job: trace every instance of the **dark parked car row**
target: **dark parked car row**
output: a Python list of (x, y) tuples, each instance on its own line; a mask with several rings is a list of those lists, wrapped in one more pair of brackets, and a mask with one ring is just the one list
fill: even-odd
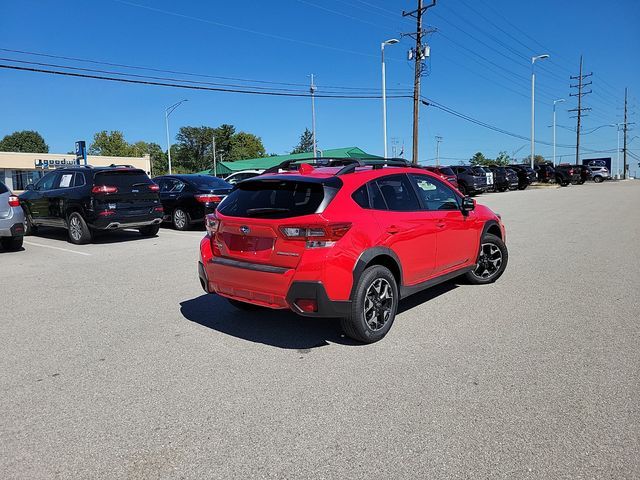
[(505, 166), (474, 166), (466, 165), (433, 167), (429, 166), (423, 167), (445, 179), (458, 188), (460, 192), (466, 195), (474, 195), (486, 192), (502, 192), (515, 189), (524, 190), (531, 184), (535, 182), (548, 183), (556, 183), (562, 186), (583, 184), (588, 180), (592, 180), (597, 183), (611, 178), (606, 167), (568, 164), (560, 164), (555, 167), (547, 163), (537, 165), (533, 168), (524, 164), (516, 164)]
[(194, 223), (203, 222), (206, 214), (212, 213), (223, 198), (232, 190), (232, 186), (223, 180), (207, 175), (170, 175), (150, 179), (144, 171), (127, 165), (113, 165), (109, 167), (76, 166), (59, 168), (46, 174), (36, 183), (28, 186), (26, 191), (13, 201), (22, 207), (26, 234), (36, 233), (39, 227), (54, 227), (67, 229), (69, 241), (76, 244), (90, 243), (97, 232), (124, 229), (137, 229), (144, 237), (157, 235), (161, 222), (170, 221), (176, 229), (184, 230)]

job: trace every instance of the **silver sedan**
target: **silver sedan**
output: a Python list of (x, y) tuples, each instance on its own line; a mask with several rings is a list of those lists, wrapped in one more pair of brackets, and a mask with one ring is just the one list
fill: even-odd
[(25, 233), (25, 222), (24, 213), (20, 205), (18, 197), (11, 192), (1, 181), (0, 183), (0, 244), (2, 249), (12, 251), (21, 250), (23, 243), (23, 237)]

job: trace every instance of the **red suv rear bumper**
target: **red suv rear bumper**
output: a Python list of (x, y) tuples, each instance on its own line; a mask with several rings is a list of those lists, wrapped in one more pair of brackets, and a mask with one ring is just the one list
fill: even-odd
[[(201, 285), (206, 293), (215, 293), (228, 298), (274, 309), (289, 309), (300, 315), (315, 317), (343, 317), (350, 313), (351, 301), (331, 300), (322, 281), (308, 278), (300, 279), (296, 277), (296, 269), (271, 266), (213, 256), (209, 237), (204, 237), (200, 244), (200, 260), (197, 265)], [(308, 305), (315, 305), (312, 311)], [(306, 302), (307, 308), (301, 307)]]

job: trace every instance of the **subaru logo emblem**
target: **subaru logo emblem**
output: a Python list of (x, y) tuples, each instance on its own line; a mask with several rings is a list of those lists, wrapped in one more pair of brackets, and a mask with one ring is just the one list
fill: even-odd
[(246, 235), (250, 233), (250, 228), (247, 226), (241, 226), (240, 228), (240, 232), (244, 235)]

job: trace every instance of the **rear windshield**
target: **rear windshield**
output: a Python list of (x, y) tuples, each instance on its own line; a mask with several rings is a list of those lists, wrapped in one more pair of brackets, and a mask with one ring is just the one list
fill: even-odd
[(484, 169), (481, 167), (473, 167), (473, 172), (480, 175), (484, 175), (485, 173)]
[(192, 177), (184, 177), (198, 189), (231, 189), (233, 186), (227, 182), (219, 178), (211, 176), (196, 176)]
[(140, 170), (124, 170), (120, 171), (97, 172), (95, 176), (95, 185), (107, 185), (121, 188), (128, 187), (138, 184), (147, 184), (152, 183), (151, 181), (144, 171)]
[(221, 214), (236, 217), (249, 217), (277, 219), (314, 214), (324, 199), (324, 190), (321, 184), (287, 180), (248, 180), (238, 184), (235, 189), (220, 205), (218, 209)]
[(455, 175), (452, 169), (448, 167), (440, 167), (440, 170), (441, 174), (446, 175)]

